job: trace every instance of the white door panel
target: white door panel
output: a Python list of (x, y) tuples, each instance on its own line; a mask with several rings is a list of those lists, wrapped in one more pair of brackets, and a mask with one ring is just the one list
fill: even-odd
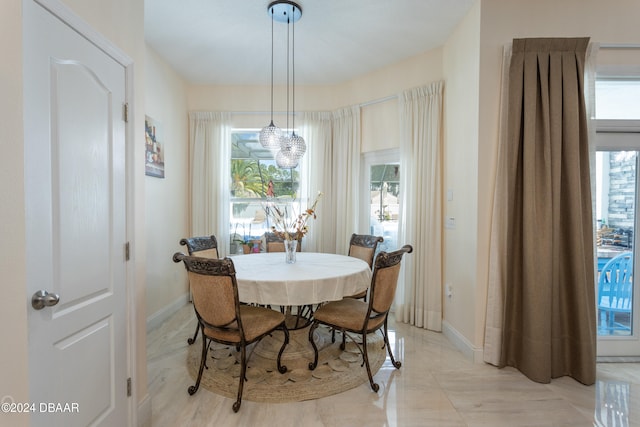
[(33, 413), (30, 418), (33, 426), (128, 425), (125, 243), (125, 127), (122, 111), (125, 100), (125, 70), (123, 66), (35, 2), (26, 0), (24, 6), (25, 189), (27, 227), (27, 267), (28, 299), (40, 289), (59, 295), (59, 303), (37, 310), (29, 306), (29, 344), (30, 402), (35, 403), (54, 403), (74, 405), (79, 410), (65, 413)]

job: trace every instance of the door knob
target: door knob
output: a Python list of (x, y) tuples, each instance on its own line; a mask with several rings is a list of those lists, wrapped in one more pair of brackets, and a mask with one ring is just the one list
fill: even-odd
[(59, 301), (59, 295), (53, 293), (49, 293), (45, 290), (38, 290), (32, 297), (32, 307), (37, 310), (41, 310), (45, 307), (52, 306), (56, 305)]

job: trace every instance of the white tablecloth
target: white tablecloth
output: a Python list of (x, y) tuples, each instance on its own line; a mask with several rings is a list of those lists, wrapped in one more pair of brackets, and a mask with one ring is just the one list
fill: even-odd
[(369, 287), (372, 273), (367, 263), (357, 258), (334, 254), (301, 252), (296, 254), (297, 262), (293, 264), (285, 264), (285, 254), (281, 252), (267, 253), (240, 255), (231, 257), (235, 265), (239, 296), (242, 302), (249, 303), (296, 306), (339, 300), (346, 296), (361, 292)]

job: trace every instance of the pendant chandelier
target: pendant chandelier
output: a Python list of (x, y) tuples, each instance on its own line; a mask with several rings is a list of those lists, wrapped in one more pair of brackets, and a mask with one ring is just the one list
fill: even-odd
[[(272, 48), (271, 55), (271, 119), (270, 124), (261, 130), (259, 139), (262, 146), (273, 151), (277, 151), (275, 158), (277, 166), (281, 168), (295, 168), (306, 151), (306, 144), (303, 138), (295, 133), (295, 22), (301, 18), (302, 11), (299, 5), (291, 1), (280, 0), (270, 3), (267, 10), (271, 17), (271, 44)], [(292, 122), (291, 133), (284, 132), (273, 123), (273, 53), (274, 49), (273, 30), (274, 20), (287, 24), (287, 77), (286, 81), (287, 129), (289, 122), (289, 100), (292, 99)], [(290, 86), (289, 75), (290, 69), (292, 74), (291, 87), (291, 98), (289, 91)], [(293, 36), (290, 43), (290, 32)]]

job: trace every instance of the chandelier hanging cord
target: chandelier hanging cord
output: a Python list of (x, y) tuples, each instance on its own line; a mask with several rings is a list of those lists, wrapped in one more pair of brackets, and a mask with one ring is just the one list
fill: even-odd
[[(292, 40), (291, 44), (292, 54), (292, 67), (291, 65), (292, 71), (292, 122), (291, 135), (294, 136), (295, 134), (295, 19), (292, 25)], [(295, 4), (292, 9), (293, 9), (293, 14), (295, 17)]]
[(270, 9), (271, 13), (271, 125), (273, 125), (273, 120), (274, 98), (274, 12), (273, 8)]
[[(296, 110), (295, 109), (295, 36), (295, 20), (294, 18), (292, 29), (292, 72), (292, 128), (291, 137), (289, 143), (289, 149), (288, 154), (296, 163), (305, 153), (307, 148), (303, 137), (296, 134), (295, 121)], [(293, 13), (295, 14), (296, 10), (294, 5)]]
[(287, 37), (286, 62), (287, 66), (286, 79), (287, 84), (286, 85), (287, 89), (286, 90), (287, 98), (286, 103), (287, 119), (286, 124), (287, 122), (287, 131), (289, 128), (289, 103), (290, 97), (289, 90), (289, 86), (290, 60), (289, 62), (290, 54), (290, 20), (288, 17), (287, 22)]

